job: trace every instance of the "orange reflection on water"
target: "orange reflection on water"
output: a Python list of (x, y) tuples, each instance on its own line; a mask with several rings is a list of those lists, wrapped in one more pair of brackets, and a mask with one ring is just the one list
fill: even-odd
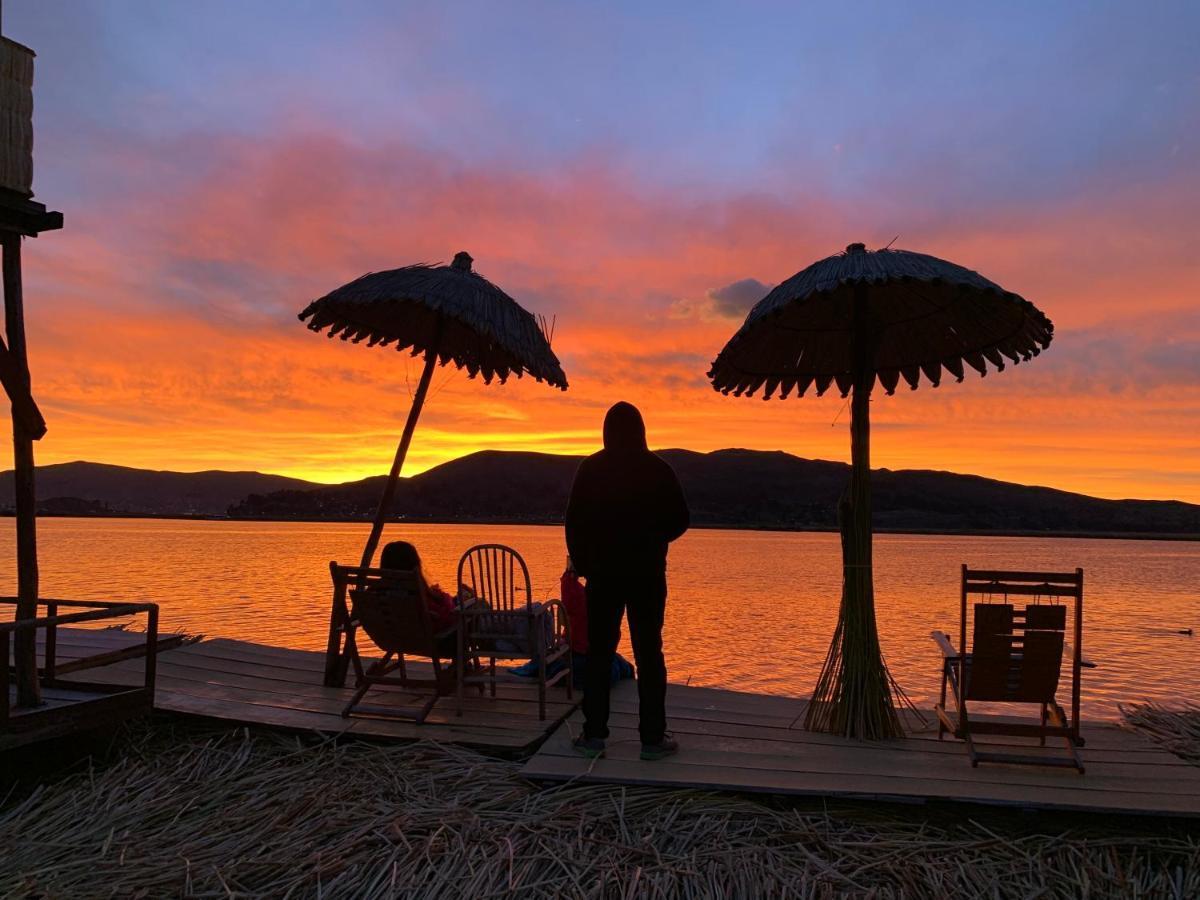
[[(1085, 568), (1085, 651), (1099, 666), (1084, 673), (1084, 712), (1094, 717), (1116, 717), (1116, 704), (1146, 698), (1167, 702), (1194, 698), (1200, 667), (1195, 640), (1176, 632), (1200, 626), (1200, 542), (884, 535), (875, 537), (877, 612), (883, 648), (895, 677), (916, 701), (928, 706), (936, 694), (940, 659), (928, 633), (934, 629), (956, 631), (959, 565), (1057, 570)], [(357, 561), (367, 525), (140, 520), (45, 519), (39, 522), (43, 596), (153, 601), (162, 604), (161, 628), (323, 651), (330, 600), (327, 560)], [(693, 530), (671, 548), (665, 648), (672, 681), (783, 695), (808, 695), (827, 649), (840, 599), (839, 547), (834, 534)], [(384, 539), (408, 539), (420, 549), (431, 580), (452, 584), (459, 555), (475, 542), (497, 541), (515, 546), (530, 564), (536, 600), (555, 595), (566, 552), (561, 528), (531, 526), (390, 525)], [(0, 520), (0, 565), (10, 581), (0, 589), (13, 591), (13, 520)]]

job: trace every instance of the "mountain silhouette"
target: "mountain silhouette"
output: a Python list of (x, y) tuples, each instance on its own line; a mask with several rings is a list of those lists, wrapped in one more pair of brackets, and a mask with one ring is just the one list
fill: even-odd
[[(889, 530), (1200, 535), (1200, 506), (1177, 501), (1109, 500), (1049, 488), (1019, 485), (976, 476), (937, 471), (879, 469), (872, 476), (875, 526)], [(704, 453), (674, 449), (659, 452), (677, 471), (698, 526), (779, 529), (831, 528), (836, 525), (836, 503), (849, 478), (848, 464), (804, 459), (783, 452), (730, 449)], [(542, 523), (560, 523), (579, 457), (524, 452), (482, 451), (441, 465), (400, 482), (392, 513), (412, 521)], [(228, 509), (232, 517), (276, 519), (366, 519), (372, 516), (382, 491), (383, 475), (345, 484), (254, 494)]]
[[(46, 515), (228, 516), (240, 519), (315, 520), (366, 520), (372, 517), (382, 491), (384, 475), (332, 486), (257, 472), (210, 471), (193, 473), (143, 470), (86, 461), (38, 467), (37, 484), (40, 512)], [(1200, 506), (1177, 501), (1107, 500), (1045, 487), (1027, 486), (941, 471), (880, 469), (873, 472), (874, 521), (877, 529), (903, 531), (1200, 536)], [(850, 476), (845, 463), (804, 459), (783, 452), (730, 449), (704, 453), (673, 449), (660, 451), (679, 474), (697, 526), (772, 529), (826, 529), (836, 527), (836, 503)], [(501, 523), (561, 523), (571, 482), (581, 457), (525, 452), (483, 451), (451, 461), (399, 482), (392, 514), (410, 521)], [(12, 472), (0, 473), (0, 511), (12, 511)]]
[[(35, 478), (40, 511), (44, 514), (119, 514), (180, 516), (193, 515), (209, 516), (226, 514), (228, 508), (254, 493), (265, 493), (287, 489), (318, 488), (318, 484), (288, 477), (250, 472), (208, 471), (192, 473), (148, 470), (91, 462), (77, 461), (37, 467)], [(11, 509), (13, 502), (13, 472), (0, 472), (0, 509)], [(90, 504), (92, 512), (84, 513)]]

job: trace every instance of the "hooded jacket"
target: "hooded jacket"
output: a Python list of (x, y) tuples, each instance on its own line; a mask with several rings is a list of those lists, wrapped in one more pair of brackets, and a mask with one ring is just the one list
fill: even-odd
[(566, 512), (566, 541), (575, 568), (583, 577), (617, 577), (662, 574), (665, 570), (668, 545), (687, 530), (691, 517), (677, 477), (669, 464), (648, 449), (644, 423), (637, 408), (623, 401), (610, 408), (604, 422), (604, 449), (583, 460), (576, 474)]

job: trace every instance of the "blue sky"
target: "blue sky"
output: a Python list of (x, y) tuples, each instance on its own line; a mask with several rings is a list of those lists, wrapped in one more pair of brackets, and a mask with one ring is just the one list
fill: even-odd
[[(54, 62), (38, 75), (38, 124), (50, 139), (70, 129), (124, 132), (156, 140), (199, 132), (262, 134), (318, 122), (363, 140), (397, 136), (472, 164), (498, 162), (551, 171), (596, 154), (642, 181), (708, 190), (770, 190), (814, 180), (834, 195), (910, 192), (914, 179), (948, 208), (981, 201), (1026, 202), (1091, 188), (1099, 178), (1159, 179), (1196, 162), (1200, 5), (1192, 3), (812, 4), (477, 3), (157, 2), (8, 0), (5, 29)], [(42, 163), (47, 179), (59, 177), (52, 152)]]

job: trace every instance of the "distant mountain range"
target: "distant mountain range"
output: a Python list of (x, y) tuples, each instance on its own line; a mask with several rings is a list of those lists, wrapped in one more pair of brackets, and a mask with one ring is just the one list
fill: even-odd
[[(1025, 486), (974, 476), (935, 471), (878, 469), (873, 474), (875, 527), (897, 531), (1155, 535), (1200, 537), (1200, 506), (1176, 501), (1108, 500), (1042, 487)], [(252, 472), (173, 473), (78, 462), (40, 467), (37, 476), (42, 512), (51, 515), (93, 515), (228, 516), (241, 519), (306, 520), (364, 520), (374, 515), (384, 478), (379, 476), (332, 486)], [(848, 480), (849, 467), (843, 463), (802, 459), (786, 453), (732, 449), (705, 453), (682, 450), (660, 451), (679, 474), (698, 526), (773, 529), (823, 529), (836, 527), (836, 503)], [(485, 451), (454, 460), (400, 482), (393, 512), (413, 522), (560, 523), (579, 457), (519, 452)], [(0, 510), (12, 506), (12, 473), (0, 473)]]
[[(41, 512), (46, 514), (75, 515), (121, 514), (179, 516), (221, 516), (249, 495), (278, 491), (320, 488), (318, 484), (288, 477), (250, 472), (209, 471), (190, 473), (149, 470), (81, 461), (37, 467), (36, 487)], [(7, 509), (13, 505), (13, 476), (10, 470), (0, 473), (0, 508)]]

